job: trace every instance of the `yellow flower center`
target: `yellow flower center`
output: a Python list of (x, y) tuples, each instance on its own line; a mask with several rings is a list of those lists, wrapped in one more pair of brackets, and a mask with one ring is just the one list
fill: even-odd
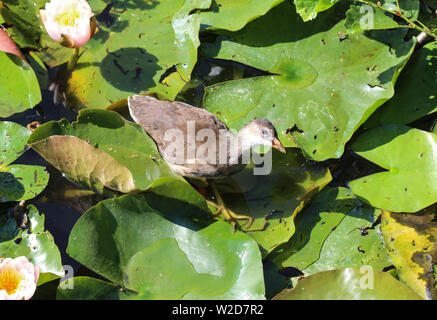
[(15, 293), (19, 288), (20, 283), (22, 279), (22, 276), (15, 270), (11, 268), (6, 268), (2, 270), (0, 270), (0, 290), (6, 290), (9, 296), (10, 295)]
[(55, 19), (58, 24), (62, 26), (74, 26), (76, 21), (79, 17), (80, 16), (79, 11), (77, 8), (68, 8), (55, 17)]

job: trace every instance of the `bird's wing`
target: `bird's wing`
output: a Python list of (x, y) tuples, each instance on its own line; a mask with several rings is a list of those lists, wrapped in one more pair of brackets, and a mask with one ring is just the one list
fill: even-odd
[[(183, 141), (185, 150), (184, 157), (184, 163), (177, 163), (183, 165), (190, 165), (196, 163), (196, 154), (191, 153), (189, 148), (193, 146), (192, 141), (198, 151), (202, 144), (204, 150), (207, 144), (215, 144), (217, 151), (219, 146), (220, 131), (230, 134), (226, 125), (213, 114), (203, 109), (194, 107), (181, 102), (161, 101), (153, 97), (147, 96), (134, 96), (128, 98), (128, 103), (130, 114), (134, 121), (142, 126), (156, 143), (161, 154), (168, 162), (172, 162), (167, 152), (171, 146), (169, 145), (178, 139), (169, 139), (173, 136), (183, 137)], [(200, 133), (212, 134), (217, 139), (208, 138)], [(190, 128), (194, 128), (194, 138), (190, 133)], [(205, 131), (199, 131), (203, 129), (208, 129)], [(196, 167), (199, 168), (199, 163)]]

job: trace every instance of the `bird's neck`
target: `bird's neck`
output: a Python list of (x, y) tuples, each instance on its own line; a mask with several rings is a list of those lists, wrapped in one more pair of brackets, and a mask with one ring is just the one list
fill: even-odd
[[(229, 158), (229, 164), (233, 165), (241, 162), (243, 157), (250, 157), (250, 150), (254, 147), (260, 144), (256, 139), (254, 139), (248, 128), (244, 127), (239, 131), (237, 135), (233, 137), (234, 144), (231, 143), (231, 150)], [(245, 159), (246, 161), (249, 159)]]

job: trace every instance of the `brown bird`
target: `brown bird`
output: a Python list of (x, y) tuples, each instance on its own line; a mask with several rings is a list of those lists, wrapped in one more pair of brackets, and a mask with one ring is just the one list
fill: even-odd
[(255, 119), (250, 122), (235, 135), (224, 123), (213, 114), (203, 109), (180, 102), (162, 101), (150, 96), (137, 95), (128, 98), (128, 105), (130, 114), (134, 121), (142, 126), (148, 134), (155, 142), (160, 154), (173, 171), (185, 177), (210, 178), (210, 184), (218, 203), (207, 202), (218, 210), (215, 214), (223, 213), (228, 221), (235, 219), (249, 219), (249, 226), (253, 222), (253, 218), (236, 214), (226, 207), (218, 191), (212, 178), (218, 178), (231, 175), (243, 169), (248, 161), (247, 157), (253, 147), (263, 145), (272, 146), (285, 154), (285, 150), (277, 136), (276, 130), (271, 122), (265, 119)]

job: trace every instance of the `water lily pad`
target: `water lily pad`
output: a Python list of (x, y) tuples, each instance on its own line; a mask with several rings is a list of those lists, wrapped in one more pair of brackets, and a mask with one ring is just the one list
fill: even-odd
[(423, 300), (414, 291), (387, 273), (378, 271), (371, 271), (371, 275), (368, 269), (360, 268), (347, 268), (345, 269), (322, 272), (313, 275), (299, 280), (296, 287), (292, 289), (285, 290), (276, 296), (274, 300)]
[(208, 11), (204, 11), (200, 13), (202, 27), (210, 29), (223, 29), (233, 31), (241, 29), (249, 22), (263, 15), (272, 8), (285, 0), (241, 0), (237, 1), (233, 0), (214, 0), (211, 7)]
[[(298, 13), (299, 13), (304, 21), (312, 20), (312, 19), (316, 18), (317, 14), (330, 8), (334, 5), (343, 0), (295, 0), (294, 2), (297, 8)], [(420, 3), (416, 0), (383, 0), (379, 1), (375, 0), (369, 0), (368, 2), (372, 3), (381, 7), (388, 10), (395, 12), (401, 10), (404, 15), (409, 18), (413, 21), (417, 19)], [(379, 10), (376, 7), (375, 10)]]
[[(393, 85), (400, 71), (412, 53), (414, 41), (403, 41), (405, 30), (380, 30), (347, 34), (343, 20), (327, 31), (324, 24), (314, 24), (307, 26), (303, 23), (297, 23), (293, 20), (296, 15), (292, 7), (285, 3), (279, 7), (284, 11), (275, 10), (263, 17), (249, 24), (235, 35), (236, 42), (226, 38), (220, 38), (213, 44), (205, 45), (204, 50), (206, 54), (215, 58), (237, 61), (274, 74), (239, 80), (231, 81), (211, 86), (206, 89), (204, 101), (206, 108), (217, 115), (230, 127), (239, 129), (255, 117), (268, 118), (278, 130), (279, 137), (285, 146), (294, 146), (296, 142), (303, 149), (307, 156), (317, 160), (341, 157), (345, 144), (362, 123), (381, 105), (394, 95)], [(276, 28), (267, 28), (276, 22), (281, 23), (281, 27), (298, 39), (301, 33), (309, 34), (308, 27), (313, 33), (297, 40), (286, 40), (279, 43), (270, 43), (269, 35), (276, 40)], [(256, 36), (260, 33), (264, 34), (257, 41)], [(281, 18), (291, 22), (280, 22)], [(336, 19), (333, 12), (331, 18)]]
[(38, 9), (47, 1), (43, 0), (22, 0), (18, 1), (14, 0), (3, 0), (0, 9), (0, 14), (8, 24), (12, 25), (11, 32), (14, 41), (23, 47), (27, 47), (40, 48), (40, 36), (43, 31)]
[(347, 214), (362, 204), (348, 189), (342, 188), (329, 188), (321, 191), (302, 212), (295, 220), (296, 232), (287, 243), (276, 248), (269, 256), (276, 264), (285, 267), (294, 267), (300, 270), (304, 269), (319, 259), (321, 249), (325, 241), (343, 220)]
[[(198, 37), (200, 26), (200, 18), (194, 11), (198, 9), (206, 9), (210, 7), (212, 0), (196, 0), (192, 1), (178, 0), (146, 1), (113, 1), (105, 7), (101, 1), (95, 1), (91, 0), (90, 3), (94, 10), (99, 26), (99, 30), (91, 40), (85, 45), (77, 66), (69, 79), (67, 89), (67, 98), (69, 105), (76, 107), (99, 108), (104, 108), (109, 104), (134, 94), (149, 91), (153, 91), (161, 94), (172, 100), (190, 79), (192, 70), (197, 60), (197, 48), (200, 43)], [(64, 59), (68, 56), (63, 48), (49, 45), (50, 61), (57, 58)], [(55, 50), (63, 50), (61, 54), (57, 54)]]
[[(244, 297), (248, 299), (262, 299), (264, 292), (261, 257), (257, 244), (248, 236), (239, 232), (234, 233), (229, 223), (217, 222), (205, 228), (205, 217), (209, 213), (202, 197), (185, 182), (169, 178), (166, 182), (160, 180), (143, 194), (135, 195), (127, 195), (114, 199), (104, 200), (83, 215), (72, 230), (67, 251), (75, 259), (94, 271), (117, 284), (138, 290), (140, 297), (154, 298), (158, 297), (192, 299), (206, 297), (212, 298), (233, 299)], [(187, 288), (183, 276), (198, 278), (197, 274), (209, 274), (205, 277), (219, 280), (216, 288), (210, 288), (212, 296), (208, 296), (205, 290), (196, 291), (198, 287), (206, 288), (210, 281), (191, 282)], [(160, 276), (165, 286), (158, 285), (160, 277), (149, 277), (149, 273)], [(159, 249), (164, 247), (175, 253), (175, 256)], [(149, 268), (148, 273), (138, 272), (136, 266), (142, 270)], [(169, 283), (169, 279), (178, 279), (181, 283)], [(173, 290), (175, 285), (183, 287), (181, 291)], [(147, 264), (142, 263), (146, 258)]]
[(127, 193), (145, 189), (150, 186), (153, 181), (161, 177), (177, 177), (160, 157), (154, 142), (141, 127), (133, 123), (125, 121), (121, 116), (114, 112), (95, 109), (81, 110), (77, 121), (71, 124), (65, 119), (57, 122), (53, 121), (41, 126), (33, 132), (29, 139), (29, 144), (50, 163), (59, 170), (63, 172), (70, 178), (88, 188), (101, 192), (106, 188)]
[[(437, 83), (437, 42), (431, 42), (420, 49), (414, 54), (397, 81), (395, 88), (396, 93), (394, 97), (386, 103), (369, 118), (365, 125), (368, 128), (376, 127), (385, 124), (408, 124), (429, 114), (437, 112), (437, 95), (436, 91)], [(411, 79), (421, 84), (419, 86), (411, 86)]]
[[(0, 257), (6, 257), (15, 258), (21, 256), (25, 256), (34, 264), (40, 267), (40, 276), (38, 282), (39, 285), (63, 276), (64, 272), (62, 265), (60, 253), (58, 247), (55, 245), (53, 237), (49, 232), (44, 230), (44, 215), (39, 213), (35, 206), (29, 205), (27, 208), (28, 230), (22, 230), (15, 223), (15, 236), (11, 239), (0, 243)], [(10, 232), (10, 224), (0, 224), (0, 236), (5, 232)]]
[(0, 67), (2, 71), (0, 79), (0, 117), (8, 117), (15, 113), (21, 112), (28, 109), (32, 108), (41, 101), (41, 94), (37, 78), (33, 70), (28, 63), (17, 56), (0, 51)]
[(436, 297), (437, 292), (435, 286), (434, 270), (433, 265), (437, 259), (437, 222), (435, 222), (435, 213), (430, 210), (421, 214), (410, 214), (383, 212), (381, 224), (381, 230), (390, 259), (397, 269), (398, 273), (399, 279), (405, 283), (424, 299), (432, 299)]
[(127, 297), (125, 293), (121, 291), (119, 286), (97, 279), (84, 276), (79, 276), (65, 280), (58, 288), (56, 298), (58, 300), (117, 300)]
[(346, 14), (345, 27), (349, 30), (353, 31), (368, 30), (387, 29), (398, 28), (399, 24), (393, 19), (396, 16), (383, 10), (378, 10), (365, 5), (359, 6), (355, 5), (351, 5), (350, 10)]
[(14, 161), (27, 149), (27, 140), (30, 134), (28, 129), (18, 124), (11, 122), (4, 121), (0, 123), (0, 202), (16, 201), (27, 200), (33, 198), (42, 192), (45, 188), (50, 177), (43, 167), (39, 166), (15, 164), (9, 165)]
[[(356, 200), (350, 199), (350, 194), (346, 193), (346, 203), (343, 203), (348, 210), (344, 213), (344, 217), (338, 225), (334, 227), (329, 235), (323, 243), (317, 260), (301, 271), (306, 275), (312, 274), (323, 271), (345, 268), (357, 268), (363, 266), (370, 266), (376, 271), (381, 271), (385, 268), (391, 265), (385, 249), (383, 240), (378, 229), (378, 222), (379, 210), (366, 206)], [(286, 261), (293, 265), (292, 258)]]
[(437, 135), (402, 125), (385, 125), (362, 134), (353, 145), (352, 149), (359, 155), (387, 170), (383, 172), (378, 173), (355, 180), (349, 183), (350, 187), (354, 194), (375, 207), (394, 212), (416, 212), (437, 202), (437, 162), (435, 161), (437, 145)]

